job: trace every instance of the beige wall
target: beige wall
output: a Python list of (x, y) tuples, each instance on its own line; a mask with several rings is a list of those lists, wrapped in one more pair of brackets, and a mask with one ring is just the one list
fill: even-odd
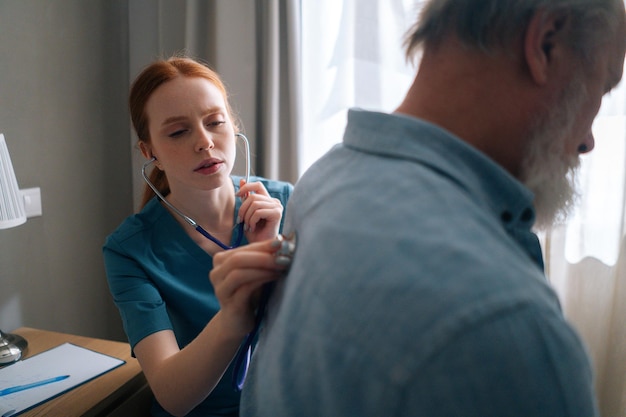
[(0, 131), (5, 134), (20, 188), (41, 187), (43, 216), (30, 219), (23, 226), (0, 231), (0, 326), (5, 332), (21, 325), (105, 337), (120, 336), (119, 322), (107, 291), (100, 249), (105, 236), (131, 208), (130, 185), (126, 179), (130, 174), (130, 162), (127, 150), (128, 122), (124, 105), (127, 86), (126, 49), (124, 38), (125, 6), (120, 0), (93, 1), (71, 0), (52, 1), (28, 0), (1, 0), (0, 5)]
[[(105, 238), (133, 209), (133, 179), (137, 174), (132, 167), (133, 155), (126, 103), (129, 80), (134, 74), (138, 61), (129, 59), (129, 4), (135, 7), (155, 0), (0, 0), (0, 132), (5, 134), (20, 188), (41, 187), (43, 216), (29, 219), (24, 225), (0, 231), (0, 329), (9, 331), (22, 325), (98, 337), (123, 339), (118, 313), (110, 300), (101, 254), (101, 247)], [(248, 97), (247, 87), (254, 77), (253, 2), (246, 0), (216, 0), (215, 5), (223, 18), (216, 19), (221, 35), (217, 37), (216, 66), (232, 89), (236, 107), (243, 113), (245, 126), (254, 126), (252, 111), (253, 99)], [(236, 24), (226, 23), (227, 18), (238, 19)], [(219, 44), (235, 43), (234, 48)], [(248, 43), (241, 43), (241, 37), (248, 38)], [(140, 59), (150, 60), (150, 53)]]

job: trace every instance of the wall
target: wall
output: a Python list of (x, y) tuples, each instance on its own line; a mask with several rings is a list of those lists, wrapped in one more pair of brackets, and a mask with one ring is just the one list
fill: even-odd
[(156, 57), (185, 49), (206, 58), (220, 72), (231, 89), (234, 107), (241, 112), (244, 126), (254, 127), (254, 2), (247, 0), (40, 0), (0, 0), (0, 132), (5, 134), (20, 188), (41, 187), (43, 216), (29, 219), (24, 225), (0, 231), (0, 329), (7, 331), (26, 326), (98, 337), (124, 340), (119, 316), (108, 291), (101, 252), (104, 239), (123, 219), (134, 211), (136, 197), (143, 184), (139, 180), (138, 155), (131, 132), (126, 100), (130, 81), (144, 65)]
[(111, 0), (96, 1), (66, 0), (52, 2), (36, 0), (1, 0), (0, 5), (0, 129), (5, 135), (20, 188), (41, 187), (43, 216), (29, 219), (23, 226), (0, 231), (0, 328), (9, 331), (22, 325), (100, 337), (120, 338), (122, 334), (117, 313), (108, 294), (100, 249), (106, 235), (132, 210), (128, 140), (129, 123), (125, 107), (128, 84), (126, 34), (127, 8), (123, 1)]

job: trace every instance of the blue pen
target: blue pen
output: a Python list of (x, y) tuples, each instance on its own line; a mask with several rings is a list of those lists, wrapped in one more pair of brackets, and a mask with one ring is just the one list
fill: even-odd
[(14, 386), (0, 390), (0, 396), (2, 396), (33, 388), (64, 380), (70, 377), (69, 375), (63, 375), (27, 384)]

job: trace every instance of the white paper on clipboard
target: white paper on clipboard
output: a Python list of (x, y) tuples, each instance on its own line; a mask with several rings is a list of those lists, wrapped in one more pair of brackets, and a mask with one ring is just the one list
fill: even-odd
[(6, 395), (0, 397), (0, 417), (17, 416), (23, 412), (57, 396), (124, 364), (126, 361), (69, 343), (65, 343), (61, 345), (43, 352), (0, 369), (0, 390), (10, 387), (28, 384), (68, 374), (69, 378)]

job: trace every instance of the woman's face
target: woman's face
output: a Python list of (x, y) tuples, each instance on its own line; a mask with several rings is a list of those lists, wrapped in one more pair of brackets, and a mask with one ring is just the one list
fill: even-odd
[(146, 111), (149, 123), (150, 144), (141, 143), (142, 153), (148, 158), (155, 156), (157, 160), (154, 165), (166, 172), (171, 191), (188, 189), (209, 190), (217, 188), (229, 181), (235, 158), (235, 146), (234, 129), (231, 118), (227, 111), (224, 97), (218, 88), (208, 80), (200, 77), (188, 77), (180, 76), (157, 88), (147, 102)]

